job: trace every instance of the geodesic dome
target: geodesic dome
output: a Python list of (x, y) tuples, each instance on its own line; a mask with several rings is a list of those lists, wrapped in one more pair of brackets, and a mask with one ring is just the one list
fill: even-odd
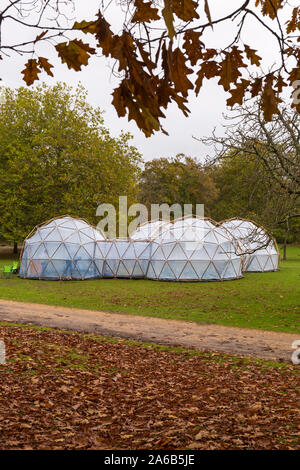
[(193, 217), (188, 217), (176, 221), (165, 229), (161, 228), (159, 232), (152, 241), (151, 257), (147, 274), (148, 279), (168, 280), (179, 281), (207, 281), (211, 280), (220, 281), (230, 279), (237, 279), (242, 277), (242, 260), (238, 253), (238, 244), (227, 230), (217, 226), (209, 220)]
[(146, 240), (114, 239), (101, 242), (101, 241), (97, 243), (97, 247), (102, 253), (104, 263), (103, 270), (103, 277), (138, 278), (144, 278), (147, 272), (150, 257), (151, 247), (151, 242)]
[(275, 240), (262, 228), (249, 220), (241, 219), (230, 219), (220, 223), (221, 227), (225, 228), (237, 239), (244, 254), (243, 255), (244, 272), (260, 272), (277, 271), (279, 268), (279, 252)]
[(29, 236), (25, 241), (22, 257), (20, 271), (20, 278), (59, 280), (76, 279), (80, 280), (87, 279), (98, 278), (102, 276), (103, 262), (101, 265), (101, 260), (96, 259), (96, 242), (105, 239), (104, 234), (94, 228), (82, 219), (75, 219), (69, 216), (54, 219), (35, 230), (34, 234)]
[(169, 222), (162, 220), (156, 220), (154, 221), (147, 222), (137, 227), (137, 228), (130, 237), (133, 240), (148, 240), (152, 239), (159, 230), (163, 228), (167, 228), (171, 226), (170, 222)]

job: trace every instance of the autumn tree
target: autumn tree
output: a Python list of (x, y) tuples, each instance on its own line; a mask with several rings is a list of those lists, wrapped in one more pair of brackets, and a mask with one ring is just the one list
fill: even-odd
[(269, 232), (274, 234), (279, 241), (283, 242), (284, 248), (284, 256), (286, 259), (286, 246), (288, 241), (295, 241), (299, 240), (300, 202), (296, 195), (290, 194), (285, 190), (278, 183), (271, 180), (268, 176), (267, 171), (262, 163), (255, 154), (241, 154), (237, 155), (232, 153), (222, 160), (218, 162), (210, 168), (212, 178), (218, 190), (218, 196), (213, 205), (212, 212), (212, 217), (218, 221), (228, 218), (248, 218), (253, 220), (267, 228)]
[[(264, 120), (269, 121), (279, 113), (280, 95), (286, 87), (291, 87), (291, 101), (296, 111), (300, 112), (300, 50), (299, 45), (300, 9), (296, 1), (294, 6), (285, 0), (240, 0), (239, 6), (226, 1), (226, 13), (221, 13), (218, 7), (208, 0), (196, 1), (192, 0), (103, 0), (93, 19), (84, 18), (74, 22), (74, 13), (72, 9), (80, 0), (66, 0), (62, 2), (55, 0), (5, 0), (0, 7), (1, 44), (0, 51), (3, 61), (8, 60), (15, 53), (24, 55), (25, 65), (23, 72), (25, 82), (30, 85), (44, 73), (53, 76), (55, 72), (50, 61), (50, 45), (67, 68), (78, 71), (89, 63), (89, 58), (99, 53), (109, 58), (112, 69), (119, 78), (119, 83), (113, 93), (113, 103), (119, 116), (128, 116), (129, 120), (133, 119), (146, 136), (163, 129), (161, 123), (170, 104), (175, 102), (184, 115), (189, 115), (188, 102), (189, 93), (193, 91), (198, 94), (207, 79), (217, 78), (220, 86), (231, 95), (227, 101), (227, 105), (242, 104), (246, 96), (261, 96)], [(254, 48), (250, 40), (245, 39), (244, 30), (250, 23), (266, 32), (266, 41), (274, 41), (274, 66), (264, 64), (263, 52)], [(15, 25), (21, 32), (19, 38), (9, 34)], [(116, 22), (122, 26), (117, 32), (111, 24)], [(222, 29), (220, 45), (219, 27), (226, 26), (226, 35)]]
[(6, 88), (3, 93), (0, 108), (0, 234), (8, 243), (21, 242), (34, 226), (49, 218), (68, 213), (75, 216), (87, 218), (92, 224), (100, 221), (96, 217), (97, 206), (101, 203), (117, 204), (119, 195), (127, 195), (130, 204), (136, 200), (136, 186), (141, 158), (136, 149), (130, 145), (128, 134), (123, 134), (118, 138), (113, 138), (105, 127), (101, 111), (92, 107), (87, 103), (85, 90), (80, 86), (74, 91), (61, 82), (52, 88), (42, 85), (34, 89), (20, 88), (16, 91)]
[(248, 102), (241, 106), (236, 107), (234, 111), (225, 116), (227, 122), (224, 126), (224, 136), (219, 136), (215, 131), (211, 137), (198, 139), (215, 149), (211, 162), (220, 161), (235, 156), (244, 155), (254, 156), (263, 165), (266, 177), (274, 184), (280, 187), (289, 194), (300, 198), (300, 114), (294, 109), (287, 106), (281, 105), (276, 115), (271, 122), (265, 121), (261, 98), (253, 102)]
[(209, 216), (213, 202), (217, 195), (217, 191), (214, 182), (200, 162), (197, 159), (180, 154), (173, 158), (158, 158), (146, 163), (145, 168), (141, 176), (141, 180), (139, 186), (139, 201), (150, 208), (151, 204), (180, 204), (182, 208), (186, 204), (191, 204), (195, 213), (196, 204), (205, 204), (205, 215)]

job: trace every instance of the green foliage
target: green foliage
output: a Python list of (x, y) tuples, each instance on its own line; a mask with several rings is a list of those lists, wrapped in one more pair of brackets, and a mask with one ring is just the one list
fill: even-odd
[(90, 106), (86, 101), (87, 93), (80, 85), (75, 91), (60, 82), (51, 88), (44, 84), (31, 90), (22, 87), (15, 91), (6, 88), (3, 95), (4, 99), (0, 107), (0, 235), (8, 242), (21, 241), (35, 225), (55, 216), (69, 213), (74, 216), (86, 217), (91, 223), (96, 223), (96, 208), (101, 203), (116, 203), (119, 195), (126, 194), (130, 203), (136, 200), (136, 185), (141, 157), (135, 148), (129, 145), (130, 134), (122, 134), (117, 138), (113, 138), (105, 127), (101, 111)]
[[(290, 194), (272, 179), (265, 168), (263, 164), (255, 155), (242, 153), (236, 154), (228, 155), (211, 169), (211, 175), (218, 190), (218, 196), (212, 210), (212, 217), (218, 221), (228, 218), (235, 217), (250, 218), (261, 224), (276, 234), (281, 234), (280, 241), (283, 241), (285, 230), (284, 222), (286, 217), (290, 217), (299, 212), (299, 203), (296, 196)], [(295, 242), (297, 237), (296, 233), (297, 219), (291, 219), (290, 226), (290, 231), (294, 233), (294, 236), (289, 239)]]
[(171, 159), (163, 158), (155, 159), (145, 164), (145, 169), (142, 174), (141, 181), (139, 187), (139, 201), (149, 207), (152, 204), (159, 204), (166, 203), (171, 205), (177, 203), (183, 207), (184, 204), (192, 204), (194, 212), (196, 204), (205, 204), (206, 214), (208, 216), (214, 200), (218, 194), (213, 180), (203, 166), (196, 159), (179, 154), (175, 158)]

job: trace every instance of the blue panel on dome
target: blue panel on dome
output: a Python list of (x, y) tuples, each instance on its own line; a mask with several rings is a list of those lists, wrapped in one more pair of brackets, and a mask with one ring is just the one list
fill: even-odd
[(203, 279), (212, 280), (220, 280), (221, 278), (221, 277), (214, 266), (215, 265), (211, 262), (208, 267), (206, 271), (205, 272)]

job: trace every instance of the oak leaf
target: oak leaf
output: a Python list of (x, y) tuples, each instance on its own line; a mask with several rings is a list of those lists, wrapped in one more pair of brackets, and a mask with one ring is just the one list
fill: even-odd
[(273, 19), (275, 19), (277, 15), (278, 10), (282, 8), (284, 6), (285, 0), (256, 0), (255, 6), (258, 7), (260, 4), (262, 13), (264, 16), (268, 16)]
[(300, 30), (300, 7), (296, 7), (293, 9), (292, 18), (288, 21), (286, 22), (287, 26), (286, 28), (287, 34), (290, 34), (291, 32), (295, 32), (297, 29)]
[(95, 49), (90, 47), (89, 45), (84, 43), (80, 40), (75, 39), (71, 41), (58, 44), (55, 47), (62, 62), (62, 63), (66, 63), (69, 69), (73, 69), (80, 72), (82, 65), (87, 65), (91, 54), (95, 54)]
[(39, 65), (48, 75), (53, 77), (53, 72), (52, 74), (51, 68), (53, 68), (53, 65), (49, 63), (47, 58), (41, 57), (40, 56), (38, 61)]
[(247, 57), (251, 62), (252, 65), (256, 65), (259, 66), (262, 58), (256, 54), (256, 50), (252, 49), (247, 45), (245, 45), (245, 50)]
[(184, 55), (182, 51), (177, 47), (173, 52), (171, 58), (171, 67), (170, 71), (172, 80), (174, 83), (175, 89), (179, 92), (184, 96), (187, 96), (188, 90), (193, 88), (193, 84), (191, 82), (186, 76), (194, 72), (186, 66), (186, 60)]
[(279, 113), (278, 104), (282, 101), (276, 94), (273, 88), (274, 75), (269, 73), (266, 77), (264, 87), (262, 93), (262, 108), (264, 115), (264, 119), (267, 121), (271, 121), (273, 115)]
[(158, 14), (158, 9), (156, 8), (152, 8), (151, 3), (152, 2), (145, 2), (142, 0), (135, 0), (134, 5), (135, 3), (136, 10), (131, 20), (131, 22), (148, 22), (154, 20), (158, 20), (161, 18)]
[(225, 59), (220, 63), (221, 67), (219, 84), (221, 84), (225, 91), (229, 91), (231, 83), (235, 83), (240, 75), (241, 77), (241, 73), (239, 70), (240, 67), (245, 67), (247, 66), (243, 63), (241, 51), (235, 45), (230, 52), (225, 52)]
[(255, 79), (251, 86), (251, 91), (252, 97), (256, 97), (262, 90), (262, 86), (263, 82), (262, 78), (259, 78)]
[(76, 30), (80, 30), (85, 33), (89, 33), (94, 34), (96, 31), (96, 21), (88, 21), (84, 20), (80, 22), (75, 22), (72, 28), (72, 29)]
[(176, 14), (178, 18), (182, 19), (184, 21), (190, 21), (193, 19), (198, 19), (199, 17), (198, 13), (197, 12), (198, 2), (197, 2), (193, 0), (173, 0), (172, 3), (174, 13)]
[(34, 84), (34, 81), (39, 79), (38, 74), (42, 72), (41, 71), (39, 67), (39, 65), (36, 59), (29, 59), (25, 65), (25, 69), (23, 71), (22, 69), (23, 79), (29, 87), (33, 82)]
[(184, 37), (183, 47), (186, 52), (186, 54), (191, 64), (192, 65), (196, 65), (197, 61), (203, 58), (202, 47), (204, 47), (204, 43), (200, 40), (200, 38), (202, 34), (198, 32), (191, 30), (185, 32)]
[(232, 95), (227, 101), (227, 105), (232, 106), (235, 104), (239, 104), (242, 105), (245, 94), (251, 82), (248, 80), (242, 79), (241, 82), (236, 84), (236, 88), (231, 90), (230, 91), (231, 95)]
[(220, 69), (220, 68), (219, 64), (215, 61), (206, 61), (208, 62), (203, 62), (200, 69), (197, 74), (197, 78), (195, 84), (195, 92), (197, 96), (199, 92), (202, 86), (204, 77), (205, 78), (210, 79), (215, 77), (219, 73)]

